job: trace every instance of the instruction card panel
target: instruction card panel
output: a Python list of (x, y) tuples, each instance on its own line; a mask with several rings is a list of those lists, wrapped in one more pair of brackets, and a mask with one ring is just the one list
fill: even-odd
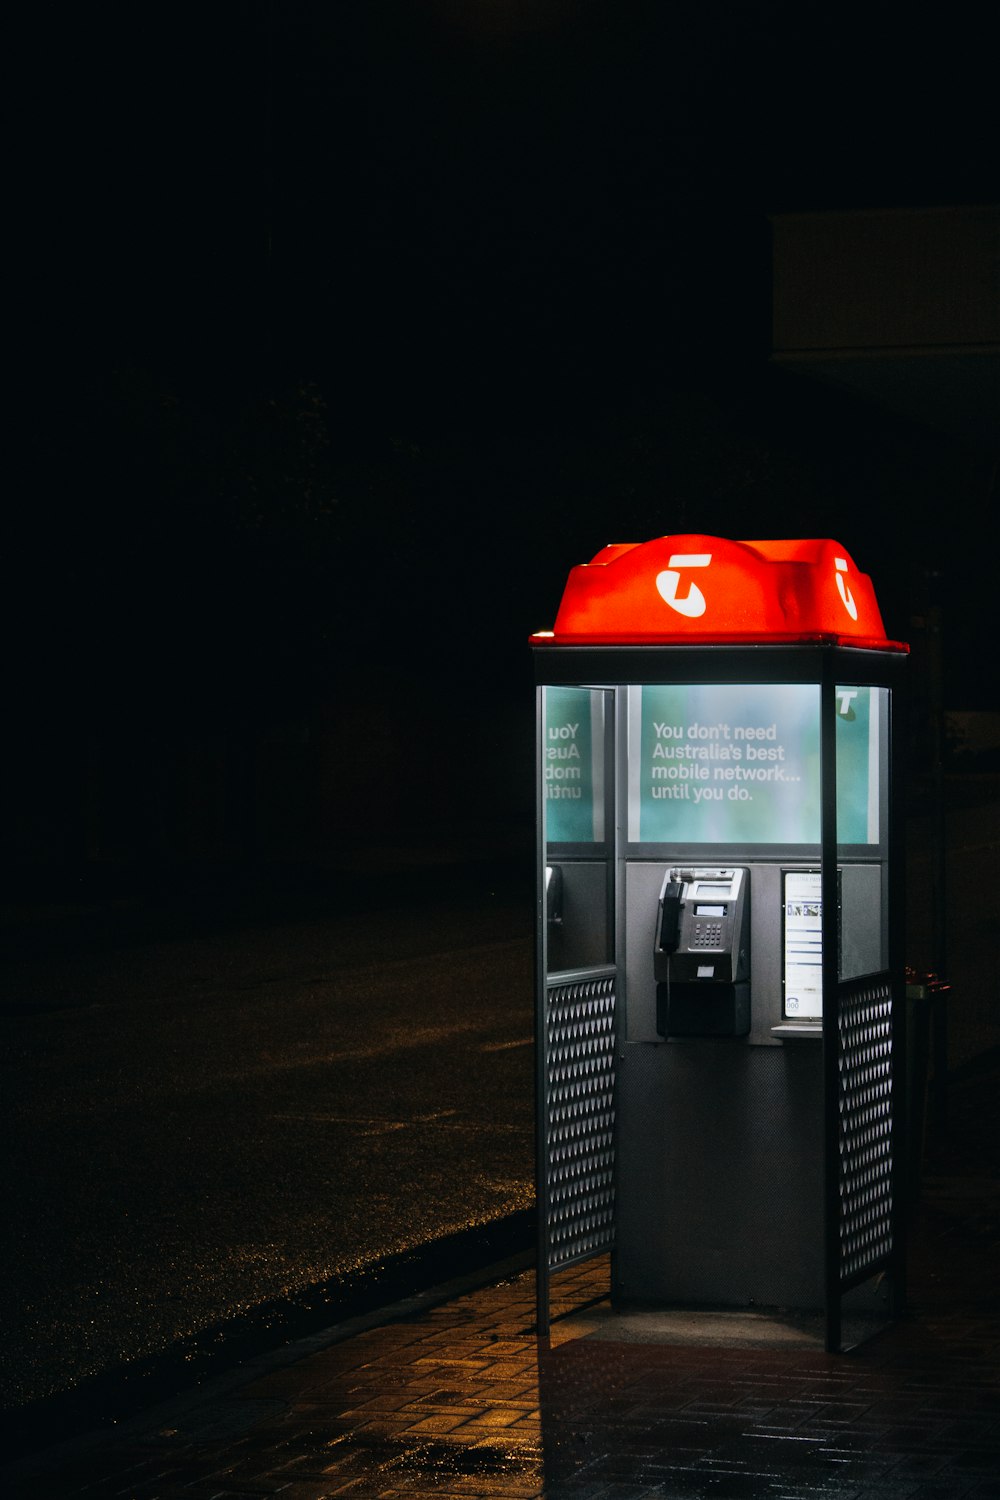
[(789, 1019), (817, 1020), (822, 1017), (822, 917), (821, 878), (819, 871), (789, 871), (784, 873), (784, 1012)]

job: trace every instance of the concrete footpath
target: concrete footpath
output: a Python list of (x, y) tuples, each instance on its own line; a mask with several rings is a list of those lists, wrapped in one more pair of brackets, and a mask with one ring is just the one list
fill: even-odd
[(626, 1335), (602, 1301), (608, 1285), (607, 1262), (593, 1261), (554, 1278), (552, 1338), (534, 1336), (534, 1273), (522, 1263), (499, 1266), (487, 1285), (446, 1287), (278, 1351), (106, 1433), (44, 1451), (5, 1468), (2, 1493), (20, 1500), (224, 1500), (275, 1495), (285, 1500), (324, 1500), (328, 1497), (571, 1497), (575, 1500), (638, 1500), (642, 1497), (848, 1497), (863, 1500), (996, 1500), (1000, 1487), (1000, 1051), (970, 1062), (950, 1079), (947, 1130), (940, 1121), (929, 1144), (911, 1232), (908, 1310), (902, 1321), (850, 1355), (829, 1356), (806, 1330), (781, 1342), (741, 1321), (729, 1336), (717, 1321), (675, 1323), (665, 1343)]

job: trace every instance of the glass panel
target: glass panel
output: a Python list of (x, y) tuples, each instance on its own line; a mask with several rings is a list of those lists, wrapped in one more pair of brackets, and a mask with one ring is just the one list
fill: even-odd
[(838, 860), (840, 890), (839, 929), (839, 972), (842, 980), (883, 971), (888, 961), (888, 880), (885, 818), (888, 804), (888, 688), (843, 686), (837, 688), (837, 714)]
[(820, 822), (819, 742), (819, 687), (815, 684), (665, 684), (631, 689), (629, 719), (629, 840), (634, 843), (771, 845), (818, 843)]
[[(845, 685), (836, 688), (837, 821), (838, 831), (837, 911), (838, 975), (843, 981), (883, 971), (887, 961), (888, 931), (886, 845), (882, 820), (888, 805), (887, 758), (888, 689)], [(822, 1015), (822, 905), (819, 869), (783, 871), (783, 1016), (790, 1021), (818, 1021)]]
[(839, 844), (875, 845), (880, 842), (879, 824), (881, 801), (881, 751), (884, 739), (881, 729), (882, 710), (886, 689), (840, 685), (836, 689), (837, 724), (836, 739), (837, 773), (837, 828)]
[(548, 842), (575, 842), (598, 843), (603, 841), (605, 821), (604, 794), (604, 752), (605, 728), (604, 695), (600, 690), (572, 687), (547, 687), (545, 691), (545, 719), (543, 761), (543, 778), (545, 785)]
[[(816, 684), (659, 684), (630, 689), (628, 837), (631, 843), (772, 845), (817, 844), (820, 836), (819, 689)], [(838, 839), (841, 844), (873, 845), (879, 843), (881, 730), (877, 688), (841, 686), (837, 688)]]
[(606, 831), (613, 826), (612, 808), (613, 780), (611, 769), (614, 690), (550, 686), (543, 689), (542, 759), (541, 774), (544, 791), (547, 970), (548, 974), (607, 964), (613, 958), (612, 878)]

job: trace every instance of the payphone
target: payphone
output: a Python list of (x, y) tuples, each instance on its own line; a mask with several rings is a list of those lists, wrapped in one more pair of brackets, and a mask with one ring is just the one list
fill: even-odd
[(899, 702), (907, 646), (886, 637), (871, 582), (832, 538), (735, 542), (701, 533), (610, 545), (569, 574), (553, 629), (533, 634), (538, 702), (536, 742), (537, 860), (538, 1318), (548, 1329), (550, 1274), (591, 1256), (610, 1253), (610, 1293), (616, 1307), (824, 1309), (827, 1349), (844, 1347), (900, 1303), (903, 1265), (900, 1179), (905, 1009), (901, 947), (901, 816), (891, 790), (900, 773)]
[(746, 1036), (750, 1029), (749, 937), (750, 931), (749, 869), (743, 867), (668, 867), (660, 891), (654, 946), (654, 973), (657, 983), (656, 1007), (657, 1031), (665, 1038)]

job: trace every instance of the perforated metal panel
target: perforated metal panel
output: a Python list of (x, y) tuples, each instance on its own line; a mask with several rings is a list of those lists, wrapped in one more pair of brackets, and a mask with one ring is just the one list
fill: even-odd
[(551, 1270), (612, 1249), (614, 1237), (614, 1186), (615, 980), (613, 974), (550, 985), (546, 990), (543, 1032), (545, 1093), (544, 1185), (546, 1265)]
[(838, 1037), (839, 1226), (840, 1277), (843, 1288), (856, 1283), (886, 1264), (893, 1250), (893, 1003), (889, 975), (882, 974), (842, 984), (839, 988)]

